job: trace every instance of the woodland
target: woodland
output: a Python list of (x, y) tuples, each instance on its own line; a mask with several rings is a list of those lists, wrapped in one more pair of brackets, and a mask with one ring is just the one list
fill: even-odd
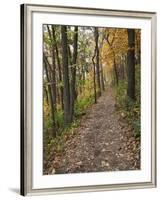
[(43, 173), (46, 174), (92, 172), (126, 170), (136, 170), (140, 169), (140, 143), (141, 137), (140, 126), (140, 108), (141, 104), (140, 95), (141, 48), (141, 29), (135, 29), (98, 27), (65, 26), (67, 25), (46, 25), (43, 25)]

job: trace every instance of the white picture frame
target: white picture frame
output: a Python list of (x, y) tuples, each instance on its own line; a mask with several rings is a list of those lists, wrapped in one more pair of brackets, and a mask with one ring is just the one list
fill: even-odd
[[(111, 10), (87, 8), (69, 7), (42, 5), (23, 4), (21, 7), (21, 194), (24, 195), (50, 194), (76, 192), (85, 192), (124, 189), (143, 188), (156, 187), (156, 12), (146, 12), (115, 10)], [(140, 171), (93, 173), (57, 175), (52, 175), (44, 176), (42, 173), (42, 88), (42, 24), (57, 24), (93, 26), (137, 28), (142, 29), (142, 47), (145, 53), (142, 53), (142, 70), (141, 74), (142, 78), (142, 110), (142, 133), (143, 133), (141, 146), (142, 148), (142, 166)]]

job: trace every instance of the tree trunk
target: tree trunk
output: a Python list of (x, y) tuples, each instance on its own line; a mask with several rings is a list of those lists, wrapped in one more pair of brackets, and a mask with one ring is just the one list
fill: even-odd
[(101, 75), (101, 86), (103, 91), (105, 91), (104, 78), (103, 71), (102, 62), (100, 61)]
[[(56, 100), (58, 104), (60, 104), (62, 107), (61, 100), (61, 91), (57, 83), (56, 92), (57, 96), (57, 100)], [(57, 72), (56, 74), (56, 81), (58, 84), (59, 80), (59, 76)]]
[(80, 66), (78, 66), (78, 72), (79, 86), (79, 93), (82, 94), (82, 84), (79, 83), (82, 82), (82, 70)]
[(76, 83), (76, 70), (77, 56), (78, 40), (78, 28), (79, 27), (75, 26), (74, 31), (74, 35), (73, 50), (73, 57), (71, 71), (71, 86), (70, 101), (70, 121), (74, 120), (73, 119), (74, 111), (74, 102), (76, 98), (76, 85), (75, 87)]
[(128, 48), (127, 63), (127, 67), (128, 83), (127, 94), (130, 99), (135, 100), (135, 30), (133, 29), (129, 29), (127, 30), (128, 32)]
[(116, 85), (118, 85), (118, 73), (116, 64), (115, 55), (114, 56), (114, 69), (116, 81)]
[(47, 26), (48, 32), (50, 40), (52, 45), (51, 52), (52, 66), (52, 88), (53, 100), (54, 108), (56, 111), (56, 94), (57, 96), (56, 91), (56, 73), (55, 58), (55, 50), (52, 36), (51, 31), (48, 25)]
[(48, 62), (46, 61), (47, 57), (46, 59), (44, 55), (44, 67), (45, 71), (48, 84), (48, 89), (50, 102), (51, 112), (52, 123), (52, 127), (53, 131), (52, 130), (53, 134), (53, 137), (56, 137), (56, 131), (55, 116), (55, 109), (53, 101), (52, 91), (51, 82), (49, 77), (48, 68)]
[(93, 68), (93, 79), (94, 87), (93, 85), (94, 89), (94, 97), (95, 103), (97, 103), (97, 99), (96, 86), (96, 76), (95, 63), (94, 58), (95, 60), (96, 51), (96, 47), (94, 53), (94, 54), (92, 58)]
[(99, 37), (98, 28), (95, 28), (94, 31), (95, 39), (95, 43), (96, 47), (95, 45), (96, 49), (96, 68), (97, 78), (98, 92), (98, 96), (101, 96), (101, 88), (100, 73), (99, 59), (99, 55), (98, 40)]
[(61, 104), (63, 110), (63, 93), (62, 78), (61, 67), (59, 55), (59, 52), (56, 40), (55, 30), (53, 24), (52, 26), (52, 33), (55, 47), (56, 55), (57, 64), (58, 68), (59, 80), (61, 84), (60, 89), (61, 103)]
[(64, 105), (64, 122), (65, 126), (68, 126), (70, 122), (70, 92), (69, 77), (68, 60), (68, 55), (67, 38), (67, 30), (66, 26), (61, 26), (61, 30), (62, 44), (62, 59), (63, 75), (63, 81), (64, 89), (63, 87)]
[[(49, 102), (48, 91), (46, 87), (47, 86), (42, 87), (44, 88), (43, 92), (44, 90), (44, 96), (43, 94), (44, 98), (45, 99), (47, 100), (46, 101), (47, 105), (49, 105)], [(46, 94), (46, 98), (45, 98), (45, 96)]]
[(121, 57), (121, 61), (120, 65), (121, 71), (121, 79), (124, 80), (125, 78), (125, 73), (124, 66), (124, 62), (123, 57)]

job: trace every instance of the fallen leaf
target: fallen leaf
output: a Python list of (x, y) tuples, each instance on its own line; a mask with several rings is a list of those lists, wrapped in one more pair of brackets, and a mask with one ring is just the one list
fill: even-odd
[(105, 161), (102, 161), (101, 164), (102, 167), (109, 167), (109, 163)]

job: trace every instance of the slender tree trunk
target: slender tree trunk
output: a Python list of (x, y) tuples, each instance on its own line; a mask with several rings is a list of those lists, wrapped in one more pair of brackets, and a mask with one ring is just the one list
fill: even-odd
[(52, 34), (50, 29), (48, 25), (47, 26), (48, 32), (50, 40), (52, 45), (51, 52), (52, 66), (52, 89), (53, 99), (53, 103), (56, 111), (56, 94), (57, 96), (56, 91), (56, 72), (55, 57), (55, 48), (54, 46)]
[(96, 47), (94, 53), (94, 54), (92, 58), (93, 68), (93, 78), (94, 88), (93, 86), (94, 92), (94, 98), (96, 104), (97, 102), (97, 98), (96, 85), (96, 72), (95, 67), (96, 69), (94, 58), (95, 60), (96, 51)]
[(56, 95), (57, 97), (56, 88), (56, 70), (55, 61), (55, 57), (54, 48), (52, 51), (52, 71), (53, 69), (52, 78), (52, 87), (53, 97), (53, 101), (55, 109), (56, 110), (57, 109), (56, 106)]
[(128, 69), (127, 58), (127, 54), (125, 54), (125, 62), (124, 60), (125, 68), (125, 73), (127, 79), (128, 76)]
[(83, 93), (85, 90), (85, 69), (84, 65), (81, 66), (82, 79), (82, 83)]
[(48, 89), (50, 102), (51, 112), (52, 123), (53, 127), (52, 125), (53, 132), (52, 130), (53, 134), (53, 137), (56, 137), (56, 131), (55, 116), (55, 109), (53, 101), (52, 89), (51, 85), (51, 81), (49, 77), (48, 68), (48, 61), (47, 63), (45, 56), (44, 59), (44, 67), (45, 71), (48, 84)]
[[(101, 87), (104, 92), (105, 90), (105, 82), (106, 78), (103, 70), (102, 59), (100, 56), (100, 63), (101, 77)], [(102, 54), (102, 49), (105, 38), (105, 34), (103, 34), (102, 37), (100, 44), (100, 48), (99, 48), (101, 52), (100, 55)]]
[(64, 122), (65, 126), (68, 126), (70, 122), (70, 90), (69, 77), (68, 60), (68, 55), (67, 38), (67, 27), (65, 26), (61, 26), (62, 48), (62, 59), (63, 75), (63, 81), (64, 89), (63, 87), (64, 105)]
[(116, 81), (117, 86), (118, 84), (118, 73), (116, 64), (115, 55), (114, 57), (114, 69)]
[(128, 97), (132, 99), (133, 100), (135, 100), (135, 30), (133, 29), (129, 29), (127, 30), (128, 34), (128, 50), (127, 61), (128, 69), (127, 67), (128, 80), (128, 84), (127, 93)]
[(93, 70), (94, 76), (94, 95), (95, 103), (97, 103), (97, 97), (96, 84), (96, 76), (95, 63), (94, 66), (94, 72)]
[(48, 91), (45, 85), (44, 87), (44, 93), (46, 96), (46, 102), (48, 106), (49, 104), (49, 102)]
[(102, 62), (100, 60), (100, 64), (101, 74), (101, 86), (103, 91), (105, 91), (104, 78), (103, 71)]
[(61, 84), (60, 89), (61, 102), (62, 110), (64, 106), (63, 105), (63, 92), (62, 79), (61, 64), (60, 63), (59, 52), (57, 43), (56, 38), (54, 26), (52, 24), (52, 33), (55, 47), (56, 55), (57, 64), (58, 68), (59, 80)]
[[(76, 66), (73, 66), (73, 56), (69, 45), (69, 43), (67, 47), (68, 51), (68, 62), (70, 67), (70, 71), (69, 74), (71, 74), (71, 80), (72, 78), (72, 73), (73, 69), (72, 68)], [(76, 99), (76, 92), (75, 94), (75, 101)], [(71, 86), (70, 85), (70, 90), (71, 90)], [(71, 81), (70, 82), (71, 84)], [(71, 92), (71, 91), (70, 91), (70, 92)]]
[[(81, 67), (78, 67), (78, 72), (79, 82), (82, 82), (82, 71)], [(79, 84), (79, 93), (82, 94), (82, 84)]]
[(94, 30), (95, 39), (96, 51), (96, 68), (97, 78), (98, 92), (98, 96), (101, 96), (101, 88), (100, 73), (99, 58), (99, 54), (98, 41), (99, 35), (97, 26)]
[(70, 101), (70, 121), (74, 120), (73, 119), (74, 111), (74, 103), (76, 95), (76, 86), (75, 88), (76, 82), (76, 70), (77, 56), (78, 40), (78, 28), (79, 27), (75, 26), (74, 31), (74, 35), (73, 50), (74, 48), (73, 53), (73, 57), (71, 71), (71, 86)]
[(140, 64), (141, 59), (140, 52), (141, 54), (140, 46), (141, 48), (140, 43), (140, 30), (136, 31), (135, 29), (135, 55), (137, 56), (136, 59), (136, 64)]
[[(56, 89), (57, 98), (56, 102), (61, 105), (61, 91), (58, 85), (58, 83)], [(59, 81), (59, 77), (57, 73), (56, 74), (56, 80), (57, 84)]]
[(124, 62), (122, 58), (121, 61), (121, 78), (122, 80), (125, 79), (124, 64)]

